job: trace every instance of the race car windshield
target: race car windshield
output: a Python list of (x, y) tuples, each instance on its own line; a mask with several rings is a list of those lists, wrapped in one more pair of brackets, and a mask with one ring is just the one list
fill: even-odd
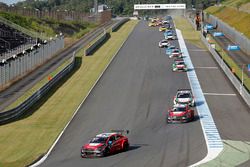
[(174, 111), (183, 112), (187, 111), (186, 110), (185, 107), (176, 107)]
[(179, 98), (190, 98), (190, 94), (188, 93), (180, 93), (176, 96)]
[(184, 62), (178, 61), (175, 63), (179, 65), (184, 65)]
[(93, 138), (90, 142), (91, 143), (106, 143), (107, 137), (97, 137)]

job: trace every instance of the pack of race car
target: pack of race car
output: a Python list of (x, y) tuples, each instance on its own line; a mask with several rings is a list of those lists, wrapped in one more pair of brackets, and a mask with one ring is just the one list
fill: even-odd
[(179, 89), (174, 97), (173, 103), (174, 103), (173, 107), (167, 111), (167, 123), (171, 123), (180, 122), (182, 123), (187, 122), (194, 120), (194, 110), (190, 107), (194, 107), (195, 106), (195, 102), (194, 98), (190, 89)]

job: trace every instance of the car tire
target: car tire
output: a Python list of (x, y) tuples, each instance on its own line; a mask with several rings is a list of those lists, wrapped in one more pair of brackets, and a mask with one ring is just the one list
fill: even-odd
[(103, 157), (105, 157), (109, 155), (110, 153), (110, 149), (108, 147), (104, 149), (106, 150), (103, 151)]
[(129, 145), (126, 141), (123, 145), (123, 151), (125, 152), (129, 150)]

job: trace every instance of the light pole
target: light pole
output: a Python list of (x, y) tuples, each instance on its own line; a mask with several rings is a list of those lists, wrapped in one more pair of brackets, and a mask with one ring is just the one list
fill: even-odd
[(242, 94), (242, 92), (244, 84), (244, 68), (245, 64), (242, 64), (241, 78), (241, 85), (240, 90), (240, 94)]

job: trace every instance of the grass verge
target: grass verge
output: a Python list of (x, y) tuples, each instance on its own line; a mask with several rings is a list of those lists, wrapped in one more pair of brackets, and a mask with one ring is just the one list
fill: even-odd
[(69, 59), (67, 60), (54, 71), (49, 74), (48, 77), (43, 78), (43, 79), (36, 84), (30, 89), (27, 91), (13, 103), (4, 109), (4, 111), (6, 111), (12, 109), (16, 107), (22, 103), (26, 100), (38, 90), (47, 83), (48, 83), (49, 79), (49, 77), (52, 77), (56, 75), (71, 62), (71, 59)]
[(182, 34), (185, 40), (186, 40), (200, 48), (205, 48), (204, 44), (201, 42), (200, 37), (200, 32), (194, 30), (190, 23), (189, 24), (188, 20), (180, 16), (176, 16), (175, 18), (174, 16), (174, 20), (176, 28), (182, 31)]
[(118, 31), (111, 34), (111, 38), (91, 56), (83, 57), (84, 51), (82, 48), (77, 54), (77, 59), (83, 59), (77, 71), (70, 76), (72, 77), (64, 83), (52, 94), (44, 100), (43, 104), (36, 107), (37, 111), (26, 117), (26, 118), (7, 125), (0, 126), (0, 151), (1, 149), (0, 158), (0, 165), (7, 167), (14, 167), (25, 166), (29, 164), (37, 158), (45, 153), (52, 144), (58, 135), (70, 119), (80, 103), (85, 97), (109, 61), (110, 61), (121, 45), (126, 39), (137, 23), (137, 21), (129, 21), (122, 26)]

